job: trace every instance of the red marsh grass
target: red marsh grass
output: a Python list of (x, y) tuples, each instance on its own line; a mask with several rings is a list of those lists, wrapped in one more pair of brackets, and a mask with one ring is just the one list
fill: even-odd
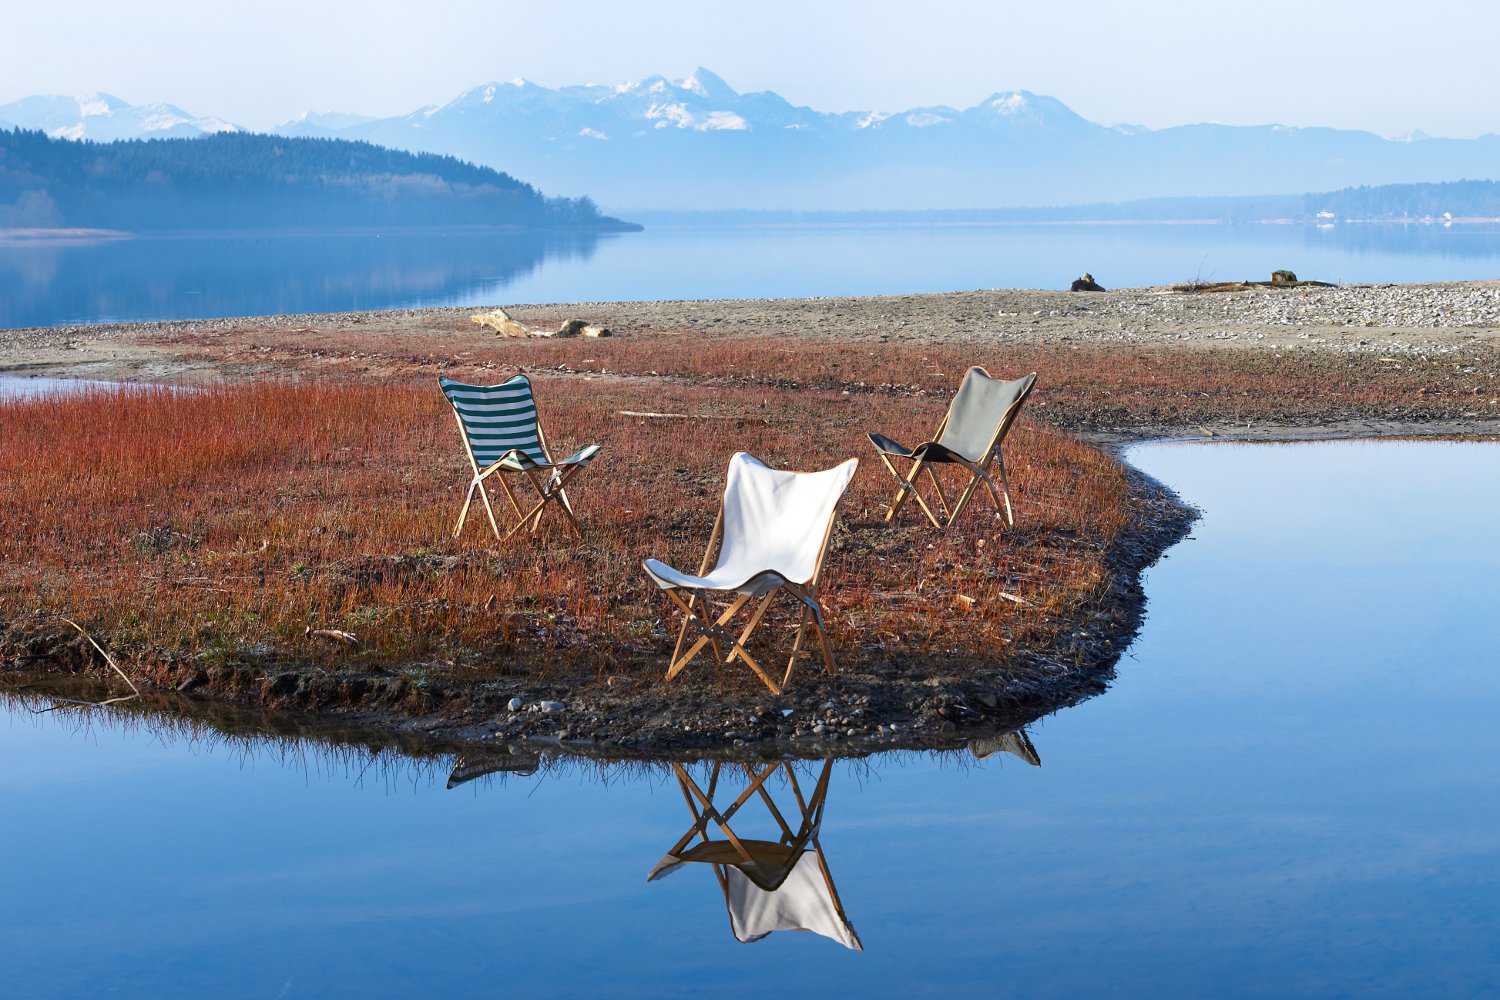
[(1257, 423), (1317, 424), (1364, 418), (1417, 420), (1500, 416), (1493, 379), (1500, 360), (1475, 346), (1475, 357), (1394, 357), (1320, 350), (1280, 351), (1180, 345), (1147, 346), (1079, 343), (1040, 343), (982, 347), (969, 338), (921, 345), (862, 339), (841, 343), (823, 339), (763, 335), (665, 334), (595, 340), (502, 340), (479, 331), (464, 317), (436, 317), (424, 332), (372, 330), (365, 326), (320, 329), (260, 327), (172, 335), (171, 348), (234, 364), (342, 373), (358, 377), (436, 373), (484, 359), (495, 372), (520, 367), (765, 385), (769, 389), (806, 388), (847, 389), (852, 393), (951, 394), (966, 367), (978, 361), (1005, 372), (1040, 371), (1043, 392), (1034, 403), (1033, 418), (1067, 428), (1186, 428)]
[[(712, 526), (728, 458), (743, 449), (776, 466), (813, 470), (857, 454), (863, 463), (842, 509), (828, 564), (825, 603), (841, 670), (871, 674), (936, 659), (1004, 663), (1021, 650), (1046, 647), (1109, 583), (1104, 551), (1128, 522), (1126, 478), (1116, 461), (1022, 417), (1006, 448), (1018, 526), (1005, 532), (981, 494), (954, 530), (937, 534), (910, 508), (893, 527), (881, 520), (893, 486), (863, 436), (873, 428), (915, 444), (936, 427), (961, 370), (945, 355), (932, 393), (914, 398), (814, 387), (788, 392), (763, 384), (695, 385), (680, 381), (533, 376), (545, 428), (556, 451), (600, 442), (604, 454), (569, 488), (586, 534), (581, 542), (550, 512), (537, 535), (498, 545), (480, 517), (455, 541), (450, 532), (470, 477), (451, 413), (434, 380), (377, 383), (304, 380), (212, 386), (189, 392), (132, 389), (0, 404), (0, 631), (11, 655), (22, 652), (40, 617), (68, 614), (128, 661), (275, 664), (352, 671), (386, 669), (474, 678), (514, 676), (569, 685), (618, 675), (659, 684), (678, 621), (639, 567), (647, 555), (695, 569)], [(712, 681), (713, 669), (695, 664), (677, 684), (725, 683), (746, 691), (746, 670)], [(730, 420), (663, 420), (622, 418), (619, 410), (710, 414)], [(507, 373), (449, 365), (444, 372), (474, 381), (497, 381)], [(358, 637), (352, 648), (308, 635), (308, 629), (340, 629)], [(631, 350), (589, 344), (603, 367)]]

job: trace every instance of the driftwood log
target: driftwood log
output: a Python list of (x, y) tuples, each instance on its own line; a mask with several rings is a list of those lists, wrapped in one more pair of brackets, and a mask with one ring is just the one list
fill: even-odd
[(588, 337), (609, 337), (614, 335), (609, 329), (577, 319), (566, 320), (555, 332), (531, 327), (509, 316), (503, 308), (496, 308), (490, 312), (470, 316), (473, 322), (493, 330), (500, 336), (514, 338), (540, 337), (545, 338), (558, 337), (562, 338), (579, 336)]
[(1309, 280), (1299, 280), (1294, 272), (1287, 270), (1277, 270), (1272, 272), (1270, 281), (1245, 281), (1210, 283), (1196, 282), (1172, 287), (1175, 292), (1227, 292), (1258, 288), (1337, 287), (1332, 283)]

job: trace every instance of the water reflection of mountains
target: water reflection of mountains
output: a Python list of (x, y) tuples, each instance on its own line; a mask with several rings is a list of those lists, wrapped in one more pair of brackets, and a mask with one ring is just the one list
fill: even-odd
[(483, 229), (445, 232), (411, 231), (311, 233), (204, 234), (110, 240), (84, 244), (0, 243), (0, 328), (51, 326), (90, 322), (185, 319), (370, 310), (455, 303), (489, 288), (499, 290), (551, 260), (590, 260), (603, 236), (586, 232), (525, 232)]

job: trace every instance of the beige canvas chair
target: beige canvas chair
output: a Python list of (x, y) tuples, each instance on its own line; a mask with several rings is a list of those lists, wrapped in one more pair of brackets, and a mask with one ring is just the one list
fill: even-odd
[[(725, 665), (741, 659), (777, 695), (792, 675), (809, 623), (815, 628), (827, 671), (834, 671), (834, 662), (818, 597), (820, 578), (837, 507), (859, 463), (853, 458), (829, 470), (807, 473), (779, 471), (742, 452), (732, 456), (721, 506), (698, 575), (684, 573), (654, 558), (643, 563), (648, 574), (685, 615), (666, 677), (671, 680), (708, 645)], [(800, 623), (781, 684), (777, 684), (748, 650), (748, 642), (775, 598), (784, 590), (802, 604)], [(728, 625), (749, 602), (760, 599), (738, 637)], [(708, 602), (709, 593), (734, 594), (726, 610), (715, 618)], [(695, 624), (702, 634), (692, 643), (687, 642), (689, 626)]]
[[(688, 830), (646, 876), (653, 882), (694, 863), (710, 866), (723, 893), (734, 937), (741, 942), (752, 943), (780, 930), (811, 931), (857, 951), (863, 947), (844, 910), (819, 840), (820, 830), (833, 760), (825, 760), (811, 796), (805, 798), (791, 762), (761, 765), (713, 763), (706, 792), (682, 765), (673, 766), (693, 821)], [(741, 808), (758, 797), (780, 831), (776, 840), (755, 839), (739, 836), (730, 825)], [(767, 778), (783, 772), (801, 820), (793, 828), (766, 788)], [(742, 771), (749, 784), (722, 812), (713, 804), (724, 771)], [(724, 837), (713, 839), (710, 824)]]
[[(440, 386), (453, 408), (474, 475), (453, 534), (458, 537), (477, 491), (496, 537), (502, 540), (485, 484), (492, 475), (512, 505), (519, 520), (504, 536), (506, 540), (524, 525), (537, 531), (544, 507), (555, 500), (578, 536), (583, 537), (564, 487), (598, 455), (601, 446), (591, 444), (560, 462), (554, 461), (543, 434), (529, 378), (519, 374), (501, 384), (488, 386), (470, 385), (440, 376)], [(537, 503), (524, 513), (501, 472), (526, 478), (538, 496)]]
[[(993, 379), (983, 368), (975, 366), (968, 370), (934, 439), (910, 449), (879, 433), (867, 434), (883, 463), (898, 483), (898, 491), (885, 518), (889, 524), (909, 496), (913, 497), (935, 527), (951, 527), (982, 482), (1008, 526), (1015, 525), (1002, 450), (1002, 442), (1036, 382), (1035, 372), (1010, 382)], [(950, 511), (947, 498), (932, 467), (937, 464), (957, 464), (972, 474), (956, 505)], [(947, 521), (942, 523), (916, 489), (916, 481), (925, 470)], [(989, 471), (992, 462), (998, 463), (1001, 481), (999, 493)], [(904, 476), (892, 462), (892, 458), (912, 462)]]
[(1041, 767), (1041, 760), (1027, 732), (1023, 728), (995, 737), (981, 737), (971, 740), (968, 744), (969, 750), (976, 759), (984, 759), (1001, 752), (1008, 753), (1033, 766)]

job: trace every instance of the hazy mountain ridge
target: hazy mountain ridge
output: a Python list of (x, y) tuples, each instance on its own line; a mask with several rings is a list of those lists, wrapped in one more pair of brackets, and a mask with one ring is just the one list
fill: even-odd
[(507, 174), (437, 154), (415, 154), (342, 139), (295, 138), (228, 132), (193, 139), (131, 140), (103, 143), (54, 139), (38, 131), (0, 131), (0, 227), (101, 228), (138, 231), (186, 229), (245, 229), (372, 226), (500, 226), (527, 229), (605, 230), (637, 227), (601, 215), (590, 199), (551, 198)]
[[(956, 209), (987, 205), (1040, 206), (1100, 204), (1164, 197), (1233, 196), (1339, 190), (1352, 187), (1500, 176), (1500, 135), (1464, 141), (1412, 135), (1394, 140), (1358, 130), (1197, 124), (1161, 129), (1091, 123), (1054, 98), (1023, 91), (1001, 91), (966, 109), (930, 105), (896, 112), (824, 112), (793, 104), (772, 91), (740, 93), (718, 76), (701, 68), (680, 81), (654, 76), (620, 86), (589, 84), (549, 88), (522, 80), (482, 84), (440, 105), (389, 118), (310, 112), (273, 130), (274, 134), (358, 139), (398, 149), (443, 153), (506, 171), (557, 192), (585, 193), (615, 208), (685, 210), (853, 210)], [(26, 101), (0, 106), (0, 118), (28, 127), (44, 127), (16, 113)], [(92, 117), (84, 126), (100, 133), (113, 114), (126, 123), (128, 107)], [(74, 124), (56, 118), (49, 134), (68, 134)], [(165, 124), (171, 114), (135, 116)]]
[(247, 131), (220, 118), (195, 116), (174, 105), (161, 103), (135, 106), (109, 94), (92, 93), (74, 97), (56, 96), (33, 96), (0, 107), (0, 127), (38, 129), (53, 138), (84, 139), (99, 141), (154, 137), (167, 138), (186, 138), (226, 132)]

